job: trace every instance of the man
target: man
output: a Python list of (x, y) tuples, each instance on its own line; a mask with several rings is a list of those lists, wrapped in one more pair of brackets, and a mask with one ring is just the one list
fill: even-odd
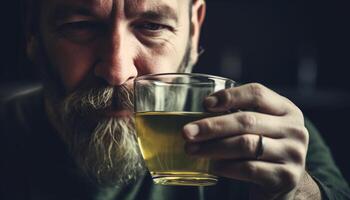
[(135, 77), (146, 74), (169, 72), (189, 72), (198, 59), (198, 44), (201, 26), (205, 15), (205, 2), (200, 0), (108, 0), (39, 0), (28, 3), (27, 55), (40, 70), (43, 78), (43, 88), (17, 96), (8, 101), (2, 113), (2, 157), (4, 161), (1, 172), (1, 191), (5, 199), (216, 199), (344, 199), (349, 198), (349, 187), (334, 164), (329, 152), (316, 131), (309, 123), (305, 124), (302, 112), (288, 99), (257, 83), (248, 84), (211, 94), (202, 104), (211, 112), (221, 112), (237, 108), (243, 111), (205, 119), (187, 124), (182, 131), (187, 144), (186, 151), (189, 155), (209, 157), (216, 160), (213, 172), (223, 178), (214, 187), (170, 187), (154, 185), (145, 171), (135, 140), (132, 112), (132, 85)]

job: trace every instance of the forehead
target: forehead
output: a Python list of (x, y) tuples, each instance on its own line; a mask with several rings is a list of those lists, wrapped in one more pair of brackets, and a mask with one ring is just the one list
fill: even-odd
[(138, 13), (150, 10), (155, 11), (160, 11), (171, 14), (175, 15), (179, 15), (185, 11), (189, 10), (189, 0), (43, 0), (42, 3), (43, 10), (47, 12), (52, 14), (54, 13), (58, 14), (67, 12), (67, 10), (72, 10), (83, 13), (84, 12), (89, 12), (94, 13), (100, 15), (109, 15), (114, 12), (117, 15), (123, 15), (126, 17), (132, 17), (138, 14)]

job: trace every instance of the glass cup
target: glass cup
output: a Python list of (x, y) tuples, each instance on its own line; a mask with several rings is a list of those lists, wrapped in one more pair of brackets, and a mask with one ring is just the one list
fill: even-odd
[(205, 110), (203, 106), (203, 101), (205, 97), (217, 91), (235, 86), (235, 82), (229, 79), (205, 74), (183, 73), (168, 73), (164, 74), (154, 74), (141, 76), (135, 79), (134, 85), (135, 103), (135, 116), (137, 137), (139, 146), (146, 165), (153, 179), (154, 183), (165, 185), (179, 185), (202, 186), (212, 185), (216, 184), (218, 177), (210, 173), (211, 163), (210, 159), (194, 157), (186, 154), (184, 149), (185, 141), (182, 135), (183, 126), (188, 123), (207, 117), (219, 115), (218, 113), (210, 113)]

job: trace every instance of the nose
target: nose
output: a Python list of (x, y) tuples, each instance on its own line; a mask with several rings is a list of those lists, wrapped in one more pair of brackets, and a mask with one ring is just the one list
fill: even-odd
[(101, 44), (100, 52), (96, 52), (101, 55), (98, 57), (100, 58), (95, 67), (95, 75), (102, 78), (106, 81), (112, 86), (119, 86), (124, 84), (133, 79), (137, 76), (137, 71), (134, 60), (136, 53), (131, 41), (127, 38), (127, 33), (120, 28), (115, 28), (115, 30), (107, 36), (101, 40)]

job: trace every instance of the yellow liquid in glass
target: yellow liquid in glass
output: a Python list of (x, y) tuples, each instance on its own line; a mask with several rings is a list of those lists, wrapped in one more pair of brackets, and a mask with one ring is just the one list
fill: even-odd
[(203, 186), (216, 184), (217, 180), (216, 176), (210, 174), (210, 160), (205, 158), (192, 157), (186, 154), (184, 150), (185, 141), (182, 135), (182, 129), (185, 124), (207, 117), (214, 116), (213, 114), (197, 112), (143, 112), (139, 113), (136, 113), (136, 129), (140, 148), (147, 167), (152, 175), (153, 180), (156, 184), (171, 185), (180, 185)]

